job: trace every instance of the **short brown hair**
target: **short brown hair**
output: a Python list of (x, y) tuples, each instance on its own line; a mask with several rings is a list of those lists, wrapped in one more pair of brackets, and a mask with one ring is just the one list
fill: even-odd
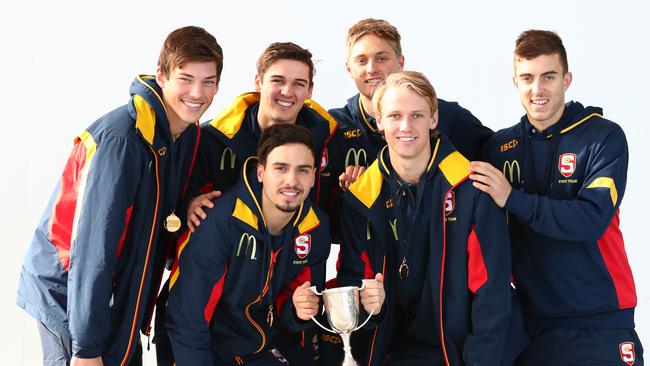
[(413, 91), (424, 99), (429, 107), (432, 115), (438, 110), (438, 104), (436, 92), (434, 88), (424, 74), (414, 71), (402, 71), (396, 73), (390, 74), (386, 79), (379, 87), (374, 94), (372, 100), (374, 109), (377, 116), (381, 116), (381, 102), (387, 89), (392, 87), (401, 88), (407, 88)]
[(310, 150), (314, 159), (314, 165), (315, 167), (317, 154), (314, 145), (314, 141), (311, 132), (306, 127), (295, 124), (275, 124), (263, 130), (258, 144), (257, 153), (259, 164), (265, 166), (268, 156), (272, 150), (279, 146), (294, 143), (303, 144)]
[(158, 66), (165, 76), (169, 77), (171, 70), (177, 67), (182, 68), (185, 63), (194, 61), (203, 62), (215, 62), (216, 66), (217, 81), (219, 81), (223, 66), (223, 54), (222, 49), (215, 38), (203, 28), (194, 26), (187, 26), (175, 30), (169, 34), (164, 42), (159, 57)]
[(259, 58), (256, 65), (258, 74), (261, 78), (271, 65), (277, 61), (283, 59), (293, 60), (301, 62), (305, 64), (309, 67), (309, 80), (310, 84), (313, 84), (314, 66), (312, 59), (312, 55), (308, 50), (303, 48), (298, 45), (291, 42), (275, 42), (267, 47)]
[(352, 47), (364, 36), (370, 34), (387, 41), (395, 52), (397, 57), (402, 56), (401, 37), (397, 29), (387, 21), (379, 19), (368, 18), (359, 21), (350, 28), (346, 40), (346, 47), (348, 57)]
[(541, 55), (547, 55), (558, 54), (563, 68), (563, 74), (566, 74), (569, 70), (568, 65), (567, 54), (562, 41), (558, 34), (552, 31), (530, 29), (521, 33), (517, 39), (514, 53), (516, 58), (517, 57), (523, 58), (529, 60), (537, 57)]

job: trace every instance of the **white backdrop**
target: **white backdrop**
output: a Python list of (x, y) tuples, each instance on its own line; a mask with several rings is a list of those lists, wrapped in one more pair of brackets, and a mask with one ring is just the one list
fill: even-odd
[[(163, 1), (97, 2), (32, 1), (4, 1), (0, 11), (1, 82), (0, 97), (2, 119), (0, 199), (0, 227), (3, 237), (0, 313), (0, 351), (5, 365), (37, 365), (40, 361), (40, 348), (35, 322), (14, 304), (20, 264), (35, 226), (68, 155), (73, 136), (104, 113), (128, 101), (128, 86), (137, 73), (153, 73), (160, 47), (168, 32), (183, 25), (200, 25), (215, 35), (225, 52), (225, 66), (219, 92), (205, 118), (211, 117), (241, 92), (252, 90), (257, 56), (271, 41), (292, 41), (311, 50), (317, 63), (313, 98), (327, 108), (339, 107), (356, 91), (344, 68), (344, 41), (348, 27), (363, 17), (386, 18), (401, 31), (407, 69), (422, 71), (430, 78), (442, 98), (458, 101), (494, 130), (511, 125), (524, 113), (511, 83), (513, 42), (520, 32), (531, 27), (555, 30), (563, 37), (574, 79), (566, 97), (604, 108), (605, 116), (621, 124), (627, 135), (631, 154), (627, 190), (621, 208), (622, 227), (638, 290), (637, 329), (643, 341), (650, 330), (650, 270), (642, 260), (648, 256), (644, 213), (648, 200), (642, 189), (649, 170), (643, 167), (650, 122), (643, 110), (650, 83), (648, 68), (650, 27), (646, 18), (650, 11), (647, 1), (570, 1), (552, 0), (543, 2), (505, 1), (412, 2), (408, 1), (309, 1), (167, 2)], [(145, 364), (154, 365), (151, 351)]]

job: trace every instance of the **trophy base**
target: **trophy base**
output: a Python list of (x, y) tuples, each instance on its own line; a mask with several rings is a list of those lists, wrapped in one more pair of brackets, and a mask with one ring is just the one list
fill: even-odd
[(350, 339), (350, 335), (352, 334), (348, 332), (346, 333), (341, 333), (339, 334), (342, 340), (344, 353), (344, 359), (342, 363), (342, 366), (359, 366), (359, 365), (354, 359), (351, 352)]

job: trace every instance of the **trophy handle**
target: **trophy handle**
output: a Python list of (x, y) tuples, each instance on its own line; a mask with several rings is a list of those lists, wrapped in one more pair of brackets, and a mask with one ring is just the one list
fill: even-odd
[(315, 286), (310, 286), (312, 287), (308, 287), (307, 290), (309, 290), (316, 294), (316, 295), (321, 296), (322, 296), (322, 292), (318, 292), (317, 287)]
[(365, 321), (360, 325), (353, 330), (354, 331), (356, 331), (362, 328), (370, 319), (373, 315), (374, 311), (375, 310), (371, 311), (369, 315)]
[(310, 317), (318, 326), (327, 331), (331, 333), (337, 334), (339, 333), (326, 327), (321, 324), (314, 316), (310, 316)]
[(365, 288), (366, 284), (370, 282), (375, 281), (374, 279), (362, 279), (362, 285), (363, 286), (359, 287), (359, 291), (363, 290)]

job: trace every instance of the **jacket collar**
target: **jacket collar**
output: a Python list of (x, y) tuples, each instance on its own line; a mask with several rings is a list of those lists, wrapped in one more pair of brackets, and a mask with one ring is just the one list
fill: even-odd
[[(129, 104), (129, 112), (136, 122), (136, 128), (147, 142), (151, 145), (155, 147), (161, 143), (168, 143), (172, 141), (172, 137), (166, 109), (162, 96), (162, 91), (155, 81), (155, 76), (151, 75), (138, 75), (132, 83), (130, 88), (131, 100)], [(155, 142), (162, 139), (160, 143)]]

